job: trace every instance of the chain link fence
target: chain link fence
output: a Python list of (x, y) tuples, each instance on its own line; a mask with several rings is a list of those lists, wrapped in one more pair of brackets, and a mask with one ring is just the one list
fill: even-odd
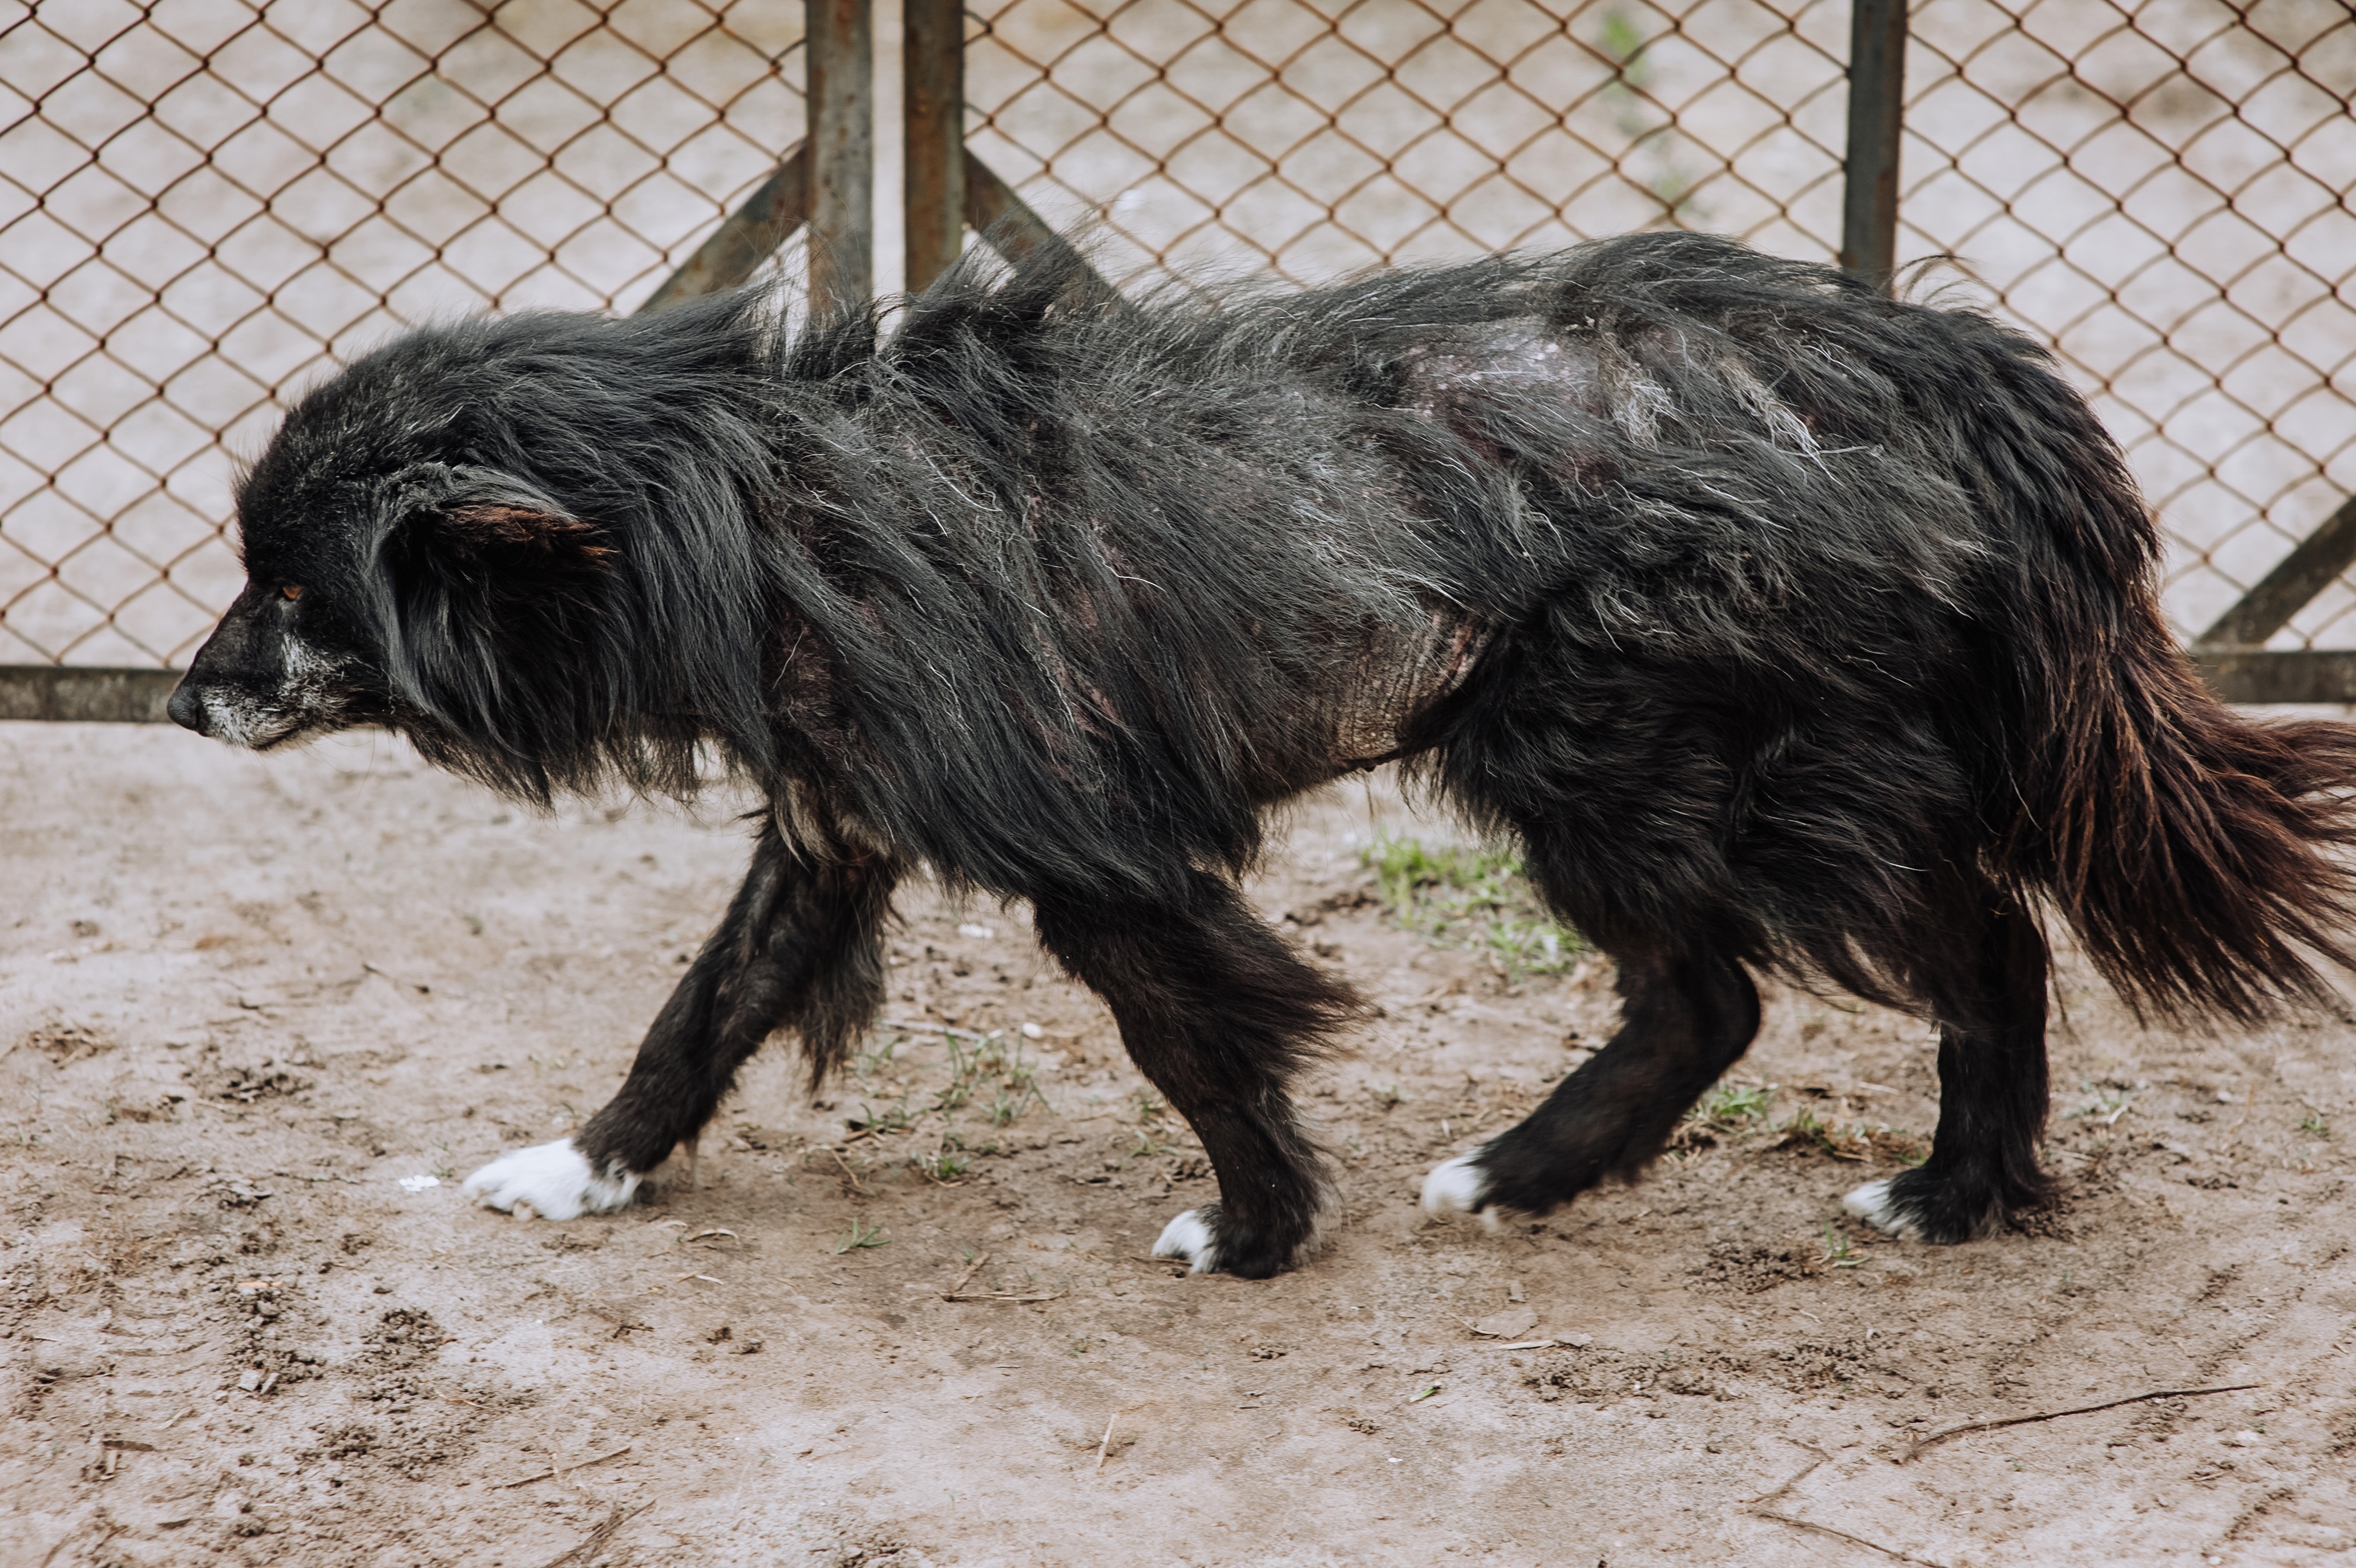
[(487, 309), (630, 307), (658, 285), (802, 135), (801, 7), (761, 0), (707, 7), (680, 0), (633, 0), (594, 10), (569, 0), (524, 0), (492, 9), (456, 0), (283, 0), (259, 8), (233, 0), (49, 0), (0, 29), (0, 663), (185, 663), (242, 577), (224, 532), (235, 456), (257, 453), (285, 401), (332, 366), (408, 324)]
[(1730, 233), (1777, 252), (1830, 261), (1840, 243), (1847, 5), (1728, 0), (1664, 10), (1612, 0), (1549, 7), (1526, 0), (1321, 5), (1310, 0), (1253, 0), (1243, 5), (1141, 0), (1084, 12), (1066, 0), (987, 0), (972, 13), (967, 65), (970, 145), (1052, 222), (1097, 219), (1098, 260), (1116, 282), (1263, 270), (1302, 283), (1382, 263), (1564, 244), (1590, 236), (1674, 223)]
[[(1911, 15), (1899, 254), (1957, 254), (2013, 319), (2054, 346), (2128, 456), (2170, 540), (2167, 603), (2182, 631), (2200, 634), (2356, 490), (2356, 13), (2341, 1), (2087, 0), (2001, 8), (1980, 0), (1925, 0)], [(2356, 646), (2356, 593), (2342, 575), (2273, 638), (2274, 647)]]
[[(0, 28), (0, 663), (162, 664), (185, 660), (241, 576), (223, 536), (233, 454), (257, 451), (283, 401), (337, 360), (408, 323), (488, 307), (635, 308), (675, 272), (803, 135), (802, 6), (790, 0), (464, 3), (460, 0), (284, 0), (257, 12), (236, 0), (52, 0)], [(1839, 0), (980, 0), (967, 15), (967, 133), (970, 149), (1051, 223), (1089, 225), (1096, 263), (1121, 287), (1227, 274), (1312, 282), (1369, 264), (1534, 246), (1661, 224), (1726, 231), (1778, 252), (1829, 262), (1840, 247), (1848, 5)], [(1909, 22), (1899, 256), (1955, 256), (1947, 277), (2054, 347), (2128, 449), (2171, 537), (2168, 606), (2189, 635), (2207, 625), (2356, 489), (2356, 19), (2340, 1), (1919, 0)], [(2276, 638), (2280, 646), (2356, 640), (2356, 590), (2338, 581)]]

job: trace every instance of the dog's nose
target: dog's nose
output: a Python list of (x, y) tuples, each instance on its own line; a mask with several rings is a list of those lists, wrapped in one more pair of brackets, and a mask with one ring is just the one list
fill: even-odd
[(190, 682), (184, 679), (166, 702), (167, 713), (175, 723), (200, 736), (208, 735), (209, 721), (204, 703)]

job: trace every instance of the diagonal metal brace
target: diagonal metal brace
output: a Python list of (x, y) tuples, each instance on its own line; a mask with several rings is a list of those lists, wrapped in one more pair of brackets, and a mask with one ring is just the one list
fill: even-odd
[[(704, 295), (741, 285), (809, 220), (811, 198), (806, 145), (796, 145), (773, 173), (634, 314), (649, 315)], [(1095, 300), (1115, 303), (1122, 298), (1074, 248), (969, 149), (964, 155), (964, 220), (1019, 271), (1046, 263), (1078, 278), (1082, 293)]]
[(2216, 622), (2194, 640), (2194, 649), (2258, 649), (2356, 560), (2356, 498), (2352, 496)]
[(964, 215), (966, 222), (985, 239), (1017, 273), (1045, 264), (1077, 281), (1077, 292), (1092, 303), (1122, 304), (1126, 300), (1064, 239), (969, 148), (964, 156)]
[(808, 221), (810, 210), (809, 168), (806, 142), (790, 148), (775, 171), (634, 314), (649, 315), (697, 296), (738, 286), (750, 278), (766, 258), (785, 243)]

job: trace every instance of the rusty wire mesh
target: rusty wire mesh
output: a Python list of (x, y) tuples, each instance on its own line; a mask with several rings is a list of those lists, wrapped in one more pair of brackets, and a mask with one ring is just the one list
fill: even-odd
[[(2197, 635), (2356, 489), (2356, 16), (2343, 0), (2069, 0), (2069, 4), (1920, 0), (1910, 19), (1899, 254), (1955, 253), (2013, 319), (2054, 347), (2124, 446), (2169, 539), (2166, 604), (2183, 632)], [(2356, 644), (2356, 590), (2343, 576), (2272, 640), (2276, 648)]]
[(532, 306), (626, 309), (653, 289), (801, 134), (800, 6), (770, 0), (632, 0), (595, 9), (567, 0), (521, 0), (491, 10), (458, 0), (285, 0), (258, 7), (232, 0), (50, 0), (0, 25), (0, 662), (143, 664), (185, 660), (241, 577), (223, 536), (233, 455), (256, 451), (284, 399), (330, 365), (411, 322)]
[(1783, 253), (1829, 261), (1839, 246), (1848, 6), (1831, 0), (1718, 0), (1662, 7), (1617, 0), (1136, 0), (1083, 7), (1085, 0), (982, 0), (969, 11), (969, 144), (1052, 222), (1094, 221), (1096, 252), (1115, 280), (1268, 271), (1303, 283), (1377, 263), (1559, 245), (1595, 235), (1671, 223), (1727, 232)]
[[(792, 0), (630, 0), (593, 11), (570, 0), (517, 0), (487, 10), (455, 0), (285, 0), (257, 14), (236, 0), (52, 0), (1, 28), (0, 322), (0, 661), (153, 662), (184, 659), (238, 576), (221, 537), (231, 450), (252, 451), (289, 391), (399, 324), (468, 309), (543, 305), (626, 309), (647, 295), (801, 134), (799, 5)], [(1785, 254), (1829, 260), (1839, 242), (1846, 0), (980, 0), (969, 15), (968, 129), (973, 149), (1054, 223), (1092, 223), (1097, 261), (1120, 284), (1238, 272), (1309, 282), (1368, 263), (1529, 246), (1665, 223), (1730, 232)], [(2356, 25), (2340, 1), (1918, 0), (1912, 27), (1900, 255), (1953, 252), (1997, 309), (2056, 348), (2122, 438), (2171, 532), (2170, 610), (2197, 630), (2356, 486), (2356, 228), (2349, 188), (2356, 166)], [(2356, 632), (2356, 594), (2342, 584), (2297, 620), (2288, 641)]]

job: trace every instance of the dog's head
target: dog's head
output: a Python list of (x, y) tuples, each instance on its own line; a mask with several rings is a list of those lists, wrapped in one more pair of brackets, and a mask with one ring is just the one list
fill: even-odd
[(751, 293), (691, 303), (648, 320), (534, 312), (413, 330), (359, 360), (297, 402), (235, 495), (247, 582), (170, 702), (171, 716), (190, 729), (256, 749), (358, 724), (385, 724), (410, 736), (426, 758), (529, 801), (612, 784), (684, 795), (697, 788), (699, 746), (713, 738), (735, 759), (766, 767), (772, 742), (758, 653), (768, 605), (753, 543), (776, 469), (767, 434), (775, 385), (764, 297)]
[(615, 553), (597, 526), (574, 515), (534, 479), (473, 457), (463, 428), (408, 377), (366, 360), (300, 403), (238, 489), (237, 503), (247, 581), (168, 703), (170, 715), (185, 728), (257, 750), (359, 724), (389, 724), (445, 751), (530, 749), (536, 728), (566, 727), (580, 715), (542, 711), (572, 684), (562, 667), (597, 609), (598, 584), (612, 572)]

